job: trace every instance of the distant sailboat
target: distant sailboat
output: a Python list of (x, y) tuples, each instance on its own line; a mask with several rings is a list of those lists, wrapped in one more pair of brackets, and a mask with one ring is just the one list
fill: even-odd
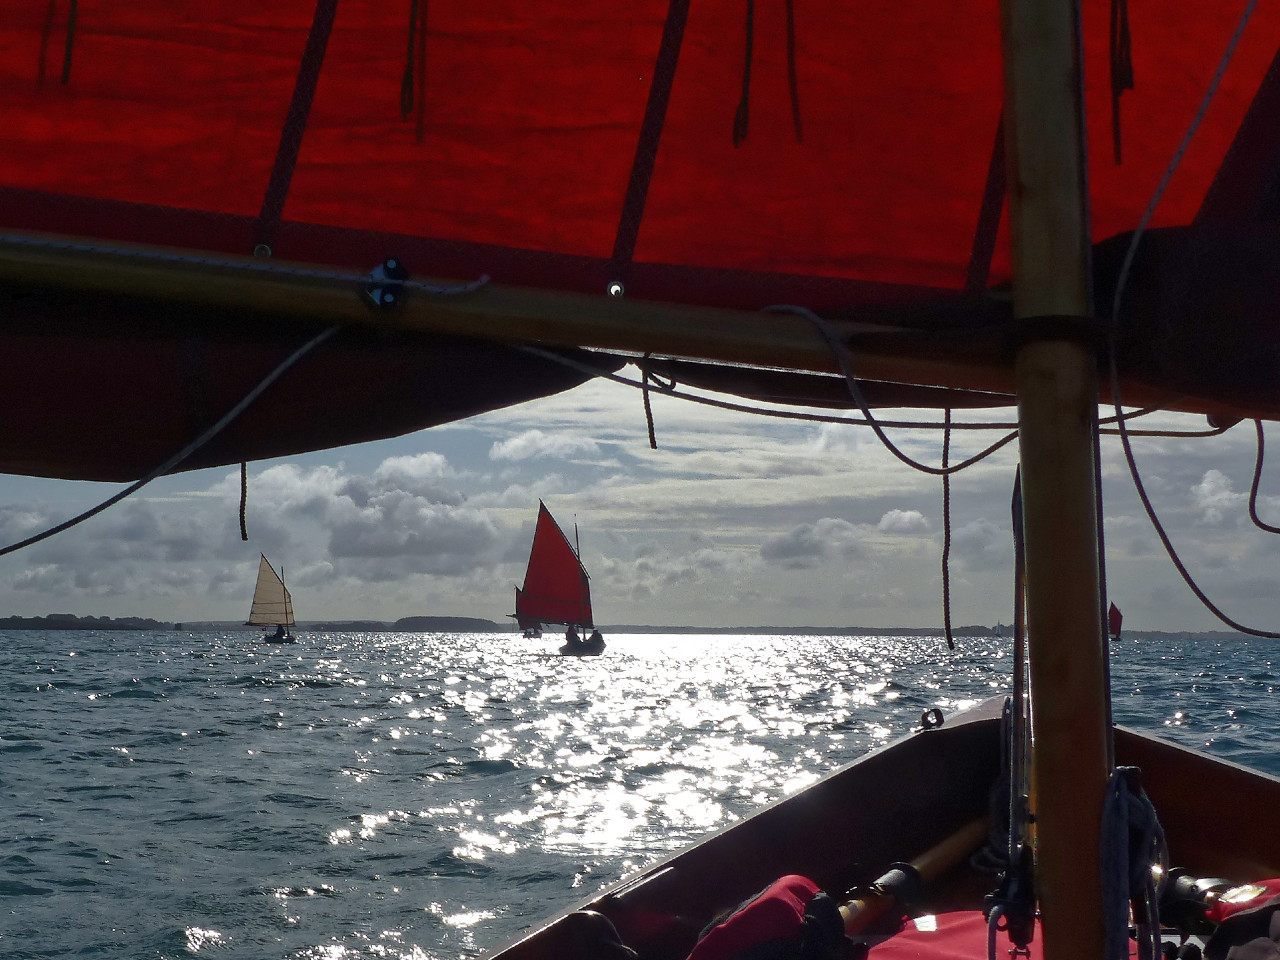
[[(516, 587), (516, 612), (512, 615), (527, 635), (532, 628), (547, 624), (562, 624), (566, 626), (566, 643), (558, 651), (565, 655), (599, 655), (605, 647), (603, 638), (593, 625), (589, 577), (579, 557), (542, 501), (523, 587)], [(582, 639), (579, 631), (592, 630), (590, 637)]]
[(276, 625), (276, 633), (264, 635), (264, 642), (293, 643), (295, 639), (290, 632), (295, 623), (291, 596), (283, 581), (262, 554), (257, 580), (247, 625)]

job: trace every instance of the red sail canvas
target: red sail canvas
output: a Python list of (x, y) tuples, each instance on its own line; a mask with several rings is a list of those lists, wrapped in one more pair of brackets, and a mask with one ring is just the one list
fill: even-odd
[(522, 626), (535, 623), (576, 625), (587, 629), (593, 626), (588, 576), (574, 550), (541, 500), (540, 508), (528, 566), (523, 587), (516, 589), (516, 618)]

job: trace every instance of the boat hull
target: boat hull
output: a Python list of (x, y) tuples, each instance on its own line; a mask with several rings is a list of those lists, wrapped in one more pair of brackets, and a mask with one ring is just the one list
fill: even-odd
[[(873, 882), (890, 864), (918, 857), (989, 811), (990, 797), (1000, 771), (1000, 700), (993, 700), (938, 727), (917, 732), (828, 776), (800, 792), (586, 899), (567, 912), (491, 954), (491, 960), (573, 960), (589, 956), (573, 913), (587, 908), (610, 918), (621, 938), (645, 960), (683, 960), (708, 921), (748, 898), (779, 877), (795, 872), (812, 878), (821, 888), (841, 897), (855, 887)], [(1173, 863), (1201, 876), (1219, 876), (1239, 882), (1280, 875), (1280, 826), (1261, 813), (1280, 805), (1280, 780), (1125, 729), (1116, 728), (1117, 763), (1141, 767), (1144, 783), (1166, 830)], [(963, 865), (929, 890), (927, 907), (937, 911), (981, 908), (982, 897), (994, 887), (994, 879)], [(1226, 814), (1240, 809), (1259, 813), (1249, 818)]]
[(576, 644), (567, 643), (559, 648), (558, 656), (583, 657), (598, 656), (603, 653), (605, 648), (603, 643), (599, 644), (580, 643)]

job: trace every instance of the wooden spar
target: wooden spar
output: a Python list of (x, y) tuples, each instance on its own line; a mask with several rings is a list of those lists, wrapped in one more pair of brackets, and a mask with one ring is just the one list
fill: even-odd
[[(368, 277), (350, 271), (319, 269), (314, 265), (119, 243), (107, 246), (60, 236), (12, 232), (0, 236), (0, 281), (14, 289), (47, 290), (53, 295), (117, 296), (178, 307), (198, 308), (203, 317), (219, 311), (265, 327), (292, 321), (320, 324), (356, 325), (558, 347), (579, 347), (825, 373), (838, 370), (830, 348), (810, 322), (796, 315), (685, 305), (490, 284), (466, 296), (428, 296), (409, 291), (394, 310), (376, 310), (362, 293)], [(926, 352), (858, 345), (850, 358), (855, 375), (867, 379), (1014, 394), (1016, 381), (1002, 349), (986, 355), (959, 357), (935, 348)], [(1140, 406), (1162, 406), (1235, 418), (1274, 417), (1275, 411), (1244, 409), (1227, 403), (1177, 395), (1163, 389), (1125, 381), (1125, 400)], [(879, 324), (829, 323), (836, 336), (896, 329)], [(424, 283), (448, 287), (457, 281), (414, 277)], [(177, 309), (175, 325), (193, 311)]]
[[(984, 817), (975, 819), (914, 859), (909, 863), (918, 873), (921, 883), (926, 884), (933, 882), (961, 864), (982, 845), (988, 835), (988, 820)], [(840, 912), (844, 921), (846, 933), (851, 935), (864, 931), (897, 903), (892, 893), (872, 890), (841, 905)]]
[[(1016, 359), (1026, 562), (1037, 890), (1045, 960), (1103, 956), (1100, 856), (1101, 814), (1109, 765), (1109, 712), (1106, 698), (1095, 505), (1093, 432), (1098, 414), (1095, 360), (1083, 345), (1066, 339), (1033, 341), (1020, 350)], [(1090, 243), (1085, 182), (1078, 0), (1002, 0), (1006, 98), (1005, 125), (1010, 188), (1015, 319), (1089, 316)]]

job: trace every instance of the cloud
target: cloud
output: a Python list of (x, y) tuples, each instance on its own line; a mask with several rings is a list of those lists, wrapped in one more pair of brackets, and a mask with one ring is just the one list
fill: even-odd
[(1238, 522), (1239, 517), (1246, 511), (1247, 495), (1234, 493), (1230, 479), (1216, 468), (1206, 471), (1198, 484), (1191, 489), (1193, 502), (1199, 513), (1201, 522), (1208, 524), (1222, 524), (1226, 522)]
[(596, 581), (606, 583), (610, 591), (637, 601), (647, 602), (678, 588), (691, 587), (706, 583), (721, 584), (727, 580), (733, 580), (749, 561), (740, 553), (721, 549), (705, 548), (682, 554), (658, 555), (654, 550), (642, 547), (632, 561), (606, 557), (599, 566)]
[(810, 447), (814, 452), (850, 456), (858, 454), (863, 446), (867, 428), (837, 423), (824, 423), (819, 425), (817, 432), (810, 441)]
[(1010, 530), (1006, 527), (1001, 527), (983, 518), (964, 525), (954, 531), (952, 537), (952, 558), (964, 564), (966, 568), (976, 571), (984, 571), (1006, 568), (1012, 571), (1013, 550)]
[(548, 434), (538, 429), (531, 429), (509, 439), (495, 442), (489, 453), (490, 459), (519, 461), (534, 458), (551, 457), (566, 458), (581, 454), (595, 455), (599, 453), (599, 447), (595, 440), (588, 437), (578, 437), (561, 434)]
[(768, 539), (760, 547), (760, 557), (767, 562), (791, 569), (812, 569), (829, 560), (847, 560), (863, 555), (856, 528), (846, 521), (835, 518), (823, 518), (814, 523), (800, 524), (785, 534)]
[(881, 518), (877, 527), (879, 531), (889, 533), (914, 533), (929, 531), (929, 522), (919, 510), (907, 510), (893, 509), (885, 513)]

